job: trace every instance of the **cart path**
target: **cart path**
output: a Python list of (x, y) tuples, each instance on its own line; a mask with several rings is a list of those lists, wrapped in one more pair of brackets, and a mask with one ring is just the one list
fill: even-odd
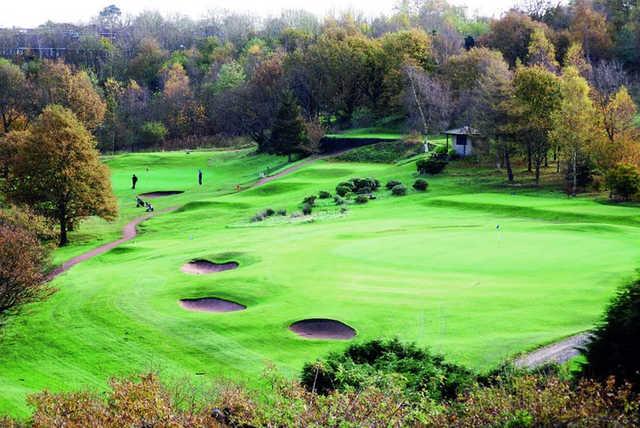
[(592, 335), (588, 332), (584, 332), (569, 337), (538, 349), (517, 358), (514, 362), (515, 366), (519, 368), (523, 368), (532, 369), (546, 364), (553, 363), (562, 364), (574, 357), (580, 355), (580, 348), (584, 347), (591, 341)]
[(171, 207), (160, 211), (156, 214), (148, 214), (135, 218), (124, 226), (121, 238), (115, 241), (110, 242), (74, 257), (57, 267), (46, 276), (46, 280), (50, 281), (68, 270), (72, 267), (82, 262), (107, 252), (116, 247), (126, 242), (131, 240), (137, 236), (137, 226), (143, 222), (159, 214), (174, 211), (180, 207)]

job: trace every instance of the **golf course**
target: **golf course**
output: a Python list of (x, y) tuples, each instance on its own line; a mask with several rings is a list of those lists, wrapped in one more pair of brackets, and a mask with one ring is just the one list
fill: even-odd
[[(524, 352), (594, 327), (617, 287), (633, 279), (640, 260), (640, 215), (633, 204), (607, 203), (605, 196), (589, 195), (572, 198), (548, 187), (506, 186), (501, 172), (452, 161), (443, 174), (425, 177), (430, 185), (424, 193), (410, 187), (417, 177), (415, 161), (386, 164), (343, 162), (330, 159), (308, 159), (291, 170), (285, 156), (257, 154), (252, 148), (246, 150), (139, 153), (105, 157), (119, 205), (119, 218), (111, 223), (91, 218), (70, 234), (70, 244), (53, 252), (56, 265), (120, 238), (125, 225), (146, 214), (144, 208), (136, 208), (136, 195), (162, 191), (183, 192), (152, 199), (154, 215), (137, 226), (138, 235), (59, 274), (50, 283), (57, 291), (43, 301), (28, 305), (3, 328), (0, 358), (0, 413), (18, 417), (30, 415), (25, 396), (38, 391), (104, 390), (108, 377), (155, 371), (167, 382), (185, 378), (203, 381), (228, 377), (257, 386), (260, 373), (271, 363), (290, 378), (297, 377), (303, 364), (354, 342), (395, 337), (427, 347), (473, 369), (484, 372)], [(311, 215), (300, 215), (303, 199), (325, 190), (333, 195), (338, 184), (354, 177), (373, 177), (382, 183), (373, 200), (363, 204), (336, 205), (333, 198), (317, 199)], [(297, 334), (291, 325), (304, 320), (335, 320), (350, 335), (316, 338)], [(394, 196), (384, 185), (390, 180), (400, 180), (408, 189), (407, 196)], [(277, 213), (258, 222), (250, 219), (269, 208)], [(130, 188), (132, 173), (139, 178), (135, 191)], [(198, 186), (197, 171), (203, 170), (203, 184)]]

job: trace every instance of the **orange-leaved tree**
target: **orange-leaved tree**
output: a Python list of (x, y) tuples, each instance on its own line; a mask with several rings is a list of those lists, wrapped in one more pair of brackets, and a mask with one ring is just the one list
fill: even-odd
[(5, 192), (9, 201), (29, 206), (36, 212), (56, 222), (59, 226), (59, 245), (64, 245), (68, 242), (67, 231), (84, 218), (91, 216), (98, 216), (107, 220), (113, 220), (117, 213), (116, 201), (111, 188), (108, 169), (100, 161), (95, 141), (92, 136), (70, 110), (56, 104), (45, 108), (41, 115), (32, 123), (28, 130), (13, 135), (14, 153), (10, 161), (8, 178), (5, 184)]

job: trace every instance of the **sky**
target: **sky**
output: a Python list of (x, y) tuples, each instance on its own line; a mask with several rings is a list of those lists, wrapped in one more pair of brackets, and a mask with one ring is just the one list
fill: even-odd
[[(216, 10), (225, 9), (242, 12), (250, 12), (264, 16), (278, 15), (282, 9), (304, 9), (321, 16), (331, 12), (353, 9), (371, 16), (392, 12), (395, 0), (226, 0), (56, 0), (2, 0), (7, 3), (0, 14), (0, 27), (34, 27), (47, 21), (77, 23), (86, 22), (105, 6), (115, 3), (124, 13), (134, 15), (145, 10), (156, 10), (166, 15), (180, 14), (198, 18), (205, 14), (207, 10)], [(485, 16), (497, 16), (514, 4), (514, 0), (448, 0), (453, 4), (467, 6), (470, 12), (476, 12)]]

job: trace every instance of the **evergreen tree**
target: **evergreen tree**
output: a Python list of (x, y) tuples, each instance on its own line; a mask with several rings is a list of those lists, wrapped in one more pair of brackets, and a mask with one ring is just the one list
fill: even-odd
[(304, 123), (300, 109), (292, 92), (286, 91), (283, 95), (280, 107), (277, 113), (272, 129), (270, 141), (270, 152), (281, 155), (287, 155), (290, 163), (292, 154), (300, 154), (304, 153), (304, 145), (307, 139)]

